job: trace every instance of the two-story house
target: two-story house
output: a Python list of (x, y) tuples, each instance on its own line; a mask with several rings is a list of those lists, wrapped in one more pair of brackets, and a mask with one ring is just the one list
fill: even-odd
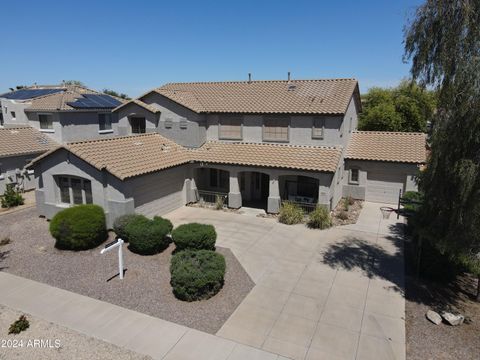
[[(111, 112), (114, 108), (122, 104), (123, 100), (79, 86), (62, 85), (48, 86), (33, 85), (34, 86), (21, 89), (0, 95), (2, 114), (0, 124), (0, 129), (10, 129), (22, 133), (21, 127), (29, 127), (37, 130), (26, 131), (30, 136), (23, 137), (22, 146), (37, 149), (37, 138), (44, 138), (43, 134), (52, 139), (51, 144), (56, 142), (60, 143), (105, 137), (110, 137), (116, 134), (117, 116)], [(23, 168), (26, 164), (22, 157), (25, 149), (21, 148), (17, 153), (5, 150), (5, 154), (0, 154), (2, 158), (0, 162), (0, 193), (2, 193), (5, 186), (4, 182), (9, 179), (10, 183), (19, 185), (26, 190), (31, 189), (33, 184), (24, 174)], [(10, 136), (9, 144), (16, 139), (12, 132), (3, 131), (4, 136)], [(12, 173), (17, 174), (12, 182)]]
[(95, 203), (103, 206), (111, 223), (119, 215), (136, 211), (148, 215), (163, 214), (185, 204), (203, 200), (212, 202), (218, 196), (225, 196), (229, 207), (255, 206), (263, 208), (270, 213), (278, 212), (283, 200), (295, 201), (305, 208), (312, 208), (318, 204), (333, 208), (343, 196), (349, 195), (370, 201), (393, 202), (398, 198), (398, 192), (416, 188), (412, 178), (425, 160), (425, 137), (421, 134), (357, 132), (358, 114), (362, 110), (357, 80), (351, 79), (329, 79), (324, 80), (249, 81), (235, 82), (174, 83), (153, 90), (136, 99), (120, 105), (112, 111), (118, 117), (117, 130), (120, 137), (71, 143), (48, 152), (31, 163), (37, 178), (37, 205), (39, 213), (49, 218), (63, 207), (80, 203)]

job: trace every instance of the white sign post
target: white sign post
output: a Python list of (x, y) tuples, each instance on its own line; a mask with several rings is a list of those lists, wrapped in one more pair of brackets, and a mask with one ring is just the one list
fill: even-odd
[(107, 244), (106, 244), (104, 249), (102, 249), (100, 253), (103, 254), (118, 247), (118, 259), (119, 275), (120, 279), (123, 279), (123, 269), (124, 271), (123, 262), (123, 257), (122, 246), (124, 242), (122, 239), (118, 239), (117, 241), (111, 242)]

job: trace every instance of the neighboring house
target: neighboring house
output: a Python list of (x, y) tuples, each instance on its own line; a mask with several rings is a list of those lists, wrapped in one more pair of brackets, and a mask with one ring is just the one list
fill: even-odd
[(63, 143), (74, 141), (112, 136), (117, 134), (117, 117), (112, 113), (112, 109), (122, 104), (124, 100), (80, 86), (72, 86), (68, 85), (55, 87), (31, 87), (0, 95), (3, 112), (3, 127), (31, 126), (48, 135), (56, 141)]
[(58, 146), (54, 141), (32, 128), (28, 127), (22, 127), (18, 128), (0, 128), (0, 195), (4, 192), (7, 184), (17, 185), (26, 190), (35, 188), (34, 174), (32, 170), (25, 170), (24, 167), (36, 157), (45, 152)]
[(351, 195), (357, 198), (389, 203), (396, 202), (398, 195), (393, 191), (415, 189), (413, 178), (418, 170), (417, 166), (425, 161), (425, 138), (423, 134), (406, 135), (401, 133), (381, 133), (355, 132), (361, 107), (357, 80), (350, 79), (325, 80), (260, 81), (168, 84), (117, 107), (113, 112), (118, 118), (117, 133), (125, 136), (109, 139), (85, 141), (68, 144), (42, 155), (31, 164), (37, 179), (37, 205), (39, 214), (51, 218), (59, 209), (72, 204), (92, 202), (104, 206), (110, 227), (116, 216), (134, 211), (151, 216), (168, 212), (185, 204), (201, 200), (214, 201), (217, 196), (225, 196), (229, 207), (256, 206), (276, 214), (284, 200), (293, 201), (308, 209), (320, 204), (332, 209), (343, 196)]

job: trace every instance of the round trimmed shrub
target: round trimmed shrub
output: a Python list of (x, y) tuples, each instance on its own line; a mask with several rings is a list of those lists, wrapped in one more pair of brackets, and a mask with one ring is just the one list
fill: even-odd
[(169, 234), (171, 233), (173, 229), (173, 225), (171, 221), (168, 219), (163, 218), (158, 216), (156, 216), (152, 219), (155, 221), (159, 221), (164, 223), (168, 228), (168, 232)]
[(181, 300), (188, 301), (207, 299), (217, 294), (223, 285), (226, 267), (225, 259), (222, 255), (210, 250), (184, 250), (173, 255), (170, 268), (171, 278), (171, 284), (175, 297)]
[(56, 214), (51, 220), (49, 228), (51, 234), (56, 240), (55, 247), (64, 250), (87, 250), (98, 246), (108, 238), (108, 233), (106, 227), (106, 221), (104, 211), (100, 206), (91, 204), (73, 206), (63, 210)]
[(215, 250), (215, 244), (217, 236), (214, 226), (205, 224), (193, 223), (180, 225), (172, 231), (172, 238), (177, 250), (192, 249)]
[(163, 218), (157, 217), (151, 220), (142, 215), (137, 215), (136, 217), (131, 219), (131, 221), (127, 223), (125, 230), (129, 243), (129, 249), (133, 252), (142, 255), (152, 255), (160, 252), (167, 248), (171, 241), (167, 236), (171, 230), (171, 223)]
[(127, 214), (119, 217), (115, 219), (113, 226), (113, 229), (116, 235), (120, 238), (126, 242), (128, 242), (128, 235), (126, 231), (126, 227), (131, 221), (137, 217), (141, 216), (143, 215), (131, 214)]

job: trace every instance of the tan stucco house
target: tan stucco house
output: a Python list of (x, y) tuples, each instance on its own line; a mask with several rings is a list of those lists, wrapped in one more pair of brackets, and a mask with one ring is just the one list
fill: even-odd
[(116, 216), (134, 211), (151, 216), (164, 213), (189, 203), (225, 196), (229, 207), (256, 206), (272, 213), (277, 213), (283, 200), (294, 201), (307, 208), (320, 204), (333, 208), (344, 195), (388, 204), (396, 202), (400, 191), (416, 189), (414, 178), (420, 165), (425, 162), (425, 134), (365, 132), (356, 131), (361, 105), (358, 84), (354, 79), (312, 80), (176, 83), (164, 85), (112, 110), (118, 120), (116, 131), (119, 136), (64, 144), (34, 160), (31, 164), (37, 183), (37, 206), (39, 214), (50, 218), (60, 209), (77, 203), (95, 203), (104, 207), (111, 225)]

